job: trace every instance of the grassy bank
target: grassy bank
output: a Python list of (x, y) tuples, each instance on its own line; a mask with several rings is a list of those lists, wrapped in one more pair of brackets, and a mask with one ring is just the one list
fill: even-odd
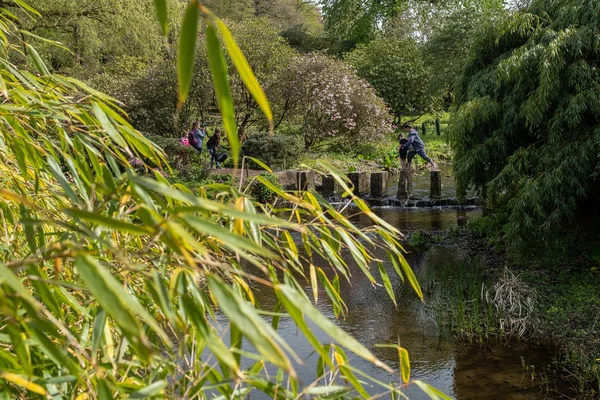
[[(399, 167), (397, 132), (387, 134), (383, 141), (372, 143), (358, 143), (352, 151), (346, 152), (338, 152), (331, 150), (320, 152), (306, 152), (296, 163), (286, 166), (290, 169), (297, 168), (304, 165), (311, 167), (318, 160), (325, 160), (340, 170), (348, 172), (357, 171), (367, 171), (388, 170)], [(453, 153), (447, 139), (445, 127), (440, 136), (435, 134), (435, 130), (431, 130), (425, 135), (420, 135), (424, 142), (427, 155), (438, 164), (451, 164)], [(418, 155), (413, 162), (416, 169), (424, 168), (426, 163)]]
[(529, 256), (527, 260), (507, 254), (489, 217), (473, 221), (465, 228), (445, 232), (441, 241), (438, 234), (419, 233), (418, 240), (421, 246), (440, 243), (460, 249), (466, 253), (462, 258), (469, 261), (448, 261), (427, 270), (421, 280), (440, 329), (440, 335), (445, 331), (463, 340), (479, 342), (516, 339), (557, 349), (552, 369), (570, 386), (569, 398), (596, 399), (600, 393), (600, 279), (598, 258), (593, 246), (584, 243), (595, 243), (594, 238), (589, 237), (573, 248), (556, 248), (554, 252)]

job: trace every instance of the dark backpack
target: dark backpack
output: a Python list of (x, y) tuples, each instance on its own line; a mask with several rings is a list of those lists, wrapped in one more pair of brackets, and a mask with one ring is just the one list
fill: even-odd
[(198, 142), (196, 137), (195, 132), (196, 131), (192, 130), (188, 133), (188, 139), (191, 146), (197, 146)]

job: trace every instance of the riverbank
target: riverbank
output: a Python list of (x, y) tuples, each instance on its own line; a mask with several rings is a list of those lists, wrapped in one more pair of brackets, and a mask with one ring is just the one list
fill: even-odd
[[(585, 252), (574, 258), (567, 252), (549, 262), (547, 256), (526, 262), (516, 260), (504, 251), (501, 243), (491, 241), (482, 229), (485, 219), (471, 221), (466, 227), (457, 227), (442, 231), (416, 231), (407, 236), (407, 243), (423, 248), (439, 246), (448, 249), (459, 249), (463, 262), (455, 262), (450, 258), (435, 271), (429, 270), (421, 279), (430, 298), (430, 308), (435, 315), (440, 329), (444, 329), (461, 341), (482, 343), (513, 340), (555, 349), (549, 373), (558, 375), (560, 380), (565, 382), (564, 387), (547, 386), (549, 398), (597, 399), (600, 392), (600, 370), (599, 366), (600, 348), (600, 275), (596, 272), (597, 262)], [(537, 379), (549, 381), (538, 371)]]

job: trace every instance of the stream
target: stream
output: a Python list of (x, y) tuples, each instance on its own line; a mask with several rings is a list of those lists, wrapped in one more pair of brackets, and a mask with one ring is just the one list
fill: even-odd
[[(409, 285), (401, 282), (388, 262), (386, 266), (398, 301), (398, 309), (394, 306), (383, 287), (373, 287), (367, 278), (355, 266), (351, 283), (340, 279), (342, 297), (349, 310), (346, 318), (336, 319), (326, 293), (319, 293), (318, 309), (373, 352), (382, 361), (397, 371), (400, 367), (396, 349), (375, 346), (379, 344), (399, 344), (409, 351), (411, 363), (411, 379), (422, 380), (456, 399), (544, 399), (543, 384), (537, 375), (532, 380), (532, 370), (541, 371), (551, 362), (548, 350), (522, 344), (465, 344), (454, 340), (438, 328), (435, 314), (428, 305), (428, 297), (422, 303)], [(445, 230), (457, 224), (458, 217), (468, 218), (479, 214), (482, 210), (375, 208), (376, 213), (401, 231), (408, 233), (418, 230)], [(316, 367), (318, 356), (290, 318), (282, 318), (278, 331), (303, 361), (303, 365), (295, 365), (303, 385), (310, 385), (316, 378)], [(409, 250), (405, 257), (424, 286), (427, 270), (462, 257), (461, 252), (446, 248), (433, 247), (426, 251)], [(351, 365), (385, 383), (400, 382), (398, 374), (391, 374), (347, 352)], [(262, 308), (268, 310), (273, 308), (276, 300), (270, 291), (257, 290), (255, 295)], [(416, 385), (408, 385), (403, 392), (412, 400), (429, 399)], [(415, 190), (426, 196), (428, 173), (415, 178)], [(333, 343), (332, 339), (317, 327), (309, 324), (321, 343)], [(354, 217), (353, 222), (361, 227), (371, 223), (366, 216)], [(452, 196), (453, 184), (446, 176), (445, 196)], [(365, 384), (367, 391), (374, 395), (381, 393), (382, 388)], [(257, 392), (251, 392), (250, 399), (269, 398)], [(252, 345), (246, 343), (242, 346), (252, 352)], [(223, 318), (221, 328), (225, 329), (227, 321)], [(396, 190), (392, 186), (390, 196)], [(307, 286), (305, 290), (310, 293), (311, 288)], [(252, 364), (247, 360), (245, 367)]]

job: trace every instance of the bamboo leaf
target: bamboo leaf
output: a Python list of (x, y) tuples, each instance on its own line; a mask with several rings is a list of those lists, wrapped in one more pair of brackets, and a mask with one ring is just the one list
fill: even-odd
[(128, 148), (127, 144), (121, 133), (117, 130), (115, 126), (110, 120), (100, 105), (95, 102), (92, 106), (92, 110), (100, 123), (102, 127), (113, 141), (118, 145), (123, 148)]
[(35, 15), (39, 17), (41, 17), (41, 14), (35, 9), (22, 0), (13, 0), (17, 5), (25, 10), (30, 12)]
[(338, 362), (339, 368), (345, 380), (351, 384), (360, 395), (364, 398), (370, 398), (371, 396), (366, 391), (361, 383), (349, 367), (348, 359), (344, 351), (335, 345), (334, 350), (334, 354)]
[(256, 102), (260, 107), (265, 115), (269, 123), (271, 134), (273, 131), (273, 115), (269, 103), (263, 90), (246, 59), (226, 25), (219, 19), (214, 18), (217, 27), (221, 33), (225, 46), (242, 80), (254, 98)]
[(142, 389), (138, 390), (134, 392), (129, 395), (128, 399), (145, 399), (157, 396), (164, 394), (164, 389), (167, 385), (167, 381), (163, 380), (160, 380), (149, 385)]
[(44, 329), (36, 325), (38, 324), (32, 321), (28, 325), (35, 339), (48, 356), (58, 366), (65, 367), (72, 375), (79, 376), (81, 372), (79, 364), (73, 359), (67, 351), (60, 347), (48, 337)]
[(422, 291), (415, 275), (412, 269), (404, 257), (401, 254), (398, 258), (400, 262), (404, 274), (419, 297), (424, 302), (424, 297)]
[(215, 91), (224, 127), (227, 134), (228, 142), (231, 148), (232, 156), (235, 168), (237, 168), (239, 153), (239, 138), (237, 134), (235, 115), (231, 91), (228, 80), (227, 64), (215, 29), (213, 25), (207, 23), (206, 32), (206, 39), (208, 55)]
[(318, 302), (318, 285), (316, 269), (314, 265), (310, 263), (310, 279), (314, 300), (315, 306)]
[(350, 391), (347, 387), (334, 385), (328, 386), (315, 386), (307, 389), (304, 393), (317, 396), (322, 395), (331, 395), (335, 394), (336, 396), (340, 396), (340, 398), (344, 398), (342, 396)]
[(99, 212), (90, 212), (78, 209), (66, 209), (64, 212), (76, 219), (98, 224), (103, 228), (110, 228), (118, 231), (141, 235), (150, 235), (153, 233), (153, 229), (141, 225), (137, 225), (111, 218), (98, 213)]
[(222, 312), (227, 316), (231, 323), (236, 325), (240, 331), (268, 361), (285, 370), (292, 376), (295, 376), (295, 371), (289, 360), (273, 338), (280, 342), (282, 341), (277, 332), (273, 330), (271, 326), (265, 322), (247, 302), (242, 299), (219, 279), (211, 274), (208, 278), (209, 287)]
[(97, 352), (99, 348), (101, 340), (102, 339), (106, 323), (106, 313), (104, 310), (100, 310), (94, 319), (94, 323), (92, 333), (92, 360), (95, 362), (97, 356)]
[(168, 15), (167, 0), (154, 0), (154, 4), (157, 15), (161, 28), (164, 37), (168, 36)]
[(82, 278), (103, 309), (112, 316), (122, 329), (126, 330), (135, 337), (142, 338), (144, 335), (139, 326), (135, 317), (131, 312), (134, 312), (152, 329), (160, 336), (164, 343), (170, 346), (171, 342), (166, 334), (150, 314), (139, 303), (135, 297), (125, 291), (119, 282), (100, 265), (96, 260), (89, 256), (85, 255), (81, 255), (77, 257), (75, 264)]
[(186, 101), (192, 81), (198, 33), (199, 8), (196, 0), (191, 0), (185, 11), (180, 34), (178, 53), (178, 72), (179, 94), (178, 101), (180, 106)]
[(72, 189), (71, 186), (62, 171), (58, 163), (53, 157), (49, 155), (47, 159), (48, 166), (51, 172), (55, 177), (69, 198), (75, 203), (79, 203), (79, 199)]
[(45, 396), (48, 394), (45, 389), (28, 379), (23, 378), (19, 375), (9, 372), (0, 372), (0, 379), (3, 379), (7, 381), (23, 388), (34, 393)]
[(244, 157), (250, 160), (251, 160), (259, 166), (270, 173), (274, 172), (271, 169), (271, 168), (261, 161), (253, 157), (247, 156)]
[(384, 286), (388, 294), (388, 295), (393, 302), (396, 307), (397, 307), (396, 297), (395, 296), (393, 288), (388, 275), (382, 262), (378, 262), (378, 267), (380, 275), (384, 283)]
[(338, 343), (355, 354), (367, 360), (389, 372), (393, 372), (391, 368), (386, 365), (373, 355), (369, 350), (334, 323), (328, 319), (315, 308), (310, 303), (306, 298), (298, 293), (288, 285), (276, 285), (275, 290), (278, 295), (285, 298), (291, 303), (298, 307), (304, 314), (308, 318)]
[(114, 320), (120, 328), (132, 335), (138, 337), (142, 335), (142, 331), (134, 315), (126, 305), (126, 300), (127, 294), (123, 289), (118, 281), (101, 267), (97, 261), (88, 256), (79, 256), (75, 263), (78, 273), (86, 284), (88, 289), (94, 296), (100, 305)]
[(24, 300), (28, 302), (33, 308), (37, 308), (36, 306), (37, 302), (35, 300), (25, 288), (22, 284), (18, 277), (15, 275), (13, 271), (9, 269), (6, 265), (0, 262), (0, 277), (10, 288)]
[(401, 370), (401, 376), (404, 383), (408, 383), (410, 380), (410, 374), (411, 370), (409, 358), (409, 354), (407, 350), (401, 347), (398, 347), (398, 351), (399, 355)]
[(37, 51), (31, 45), (27, 45), (27, 47), (33, 63), (36, 68), (40, 74), (40, 75), (45, 76), (50, 74), (50, 73), (47, 67)]
[(415, 380), (414, 383), (429, 396), (431, 400), (451, 400), (451, 398), (439, 390), (435, 388), (430, 385), (418, 380)]

